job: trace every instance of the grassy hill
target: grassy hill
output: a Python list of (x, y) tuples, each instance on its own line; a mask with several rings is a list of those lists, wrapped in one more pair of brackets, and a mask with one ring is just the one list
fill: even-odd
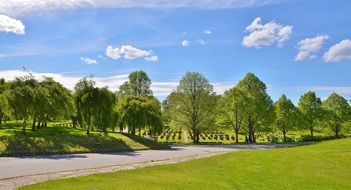
[(129, 151), (138, 150), (154, 149), (167, 148), (167, 146), (160, 144), (148, 139), (121, 133), (110, 133), (107, 137), (97, 132), (93, 132), (91, 135), (87, 136), (83, 130), (75, 129), (58, 125), (51, 126), (47, 128), (36, 131), (32, 131), (28, 130), (26, 135), (21, 134), (21, 125), (17, 123), (8, 123), (0, 125), (0, 156), (17, 155), (42, 154), (76, 153), (101, 152)]
[(43, 189), (78, 190), (76, 189), (93, 190), (126, 189), (150, 189), (154, 190), (161, 189), (226, 189), (230, 190), (237, 189), (289, 189), (293, 190), (300, 189), (312, 190), (331, 189), (350, 189), (351, 185), (351, 138), (345, 139), (328, 141), (299, 147), (289, 148), (235, 152), (213, 157), (176, 164), (151, 167), (133, 170), (65, 179), (45, 182), (22, 188), (28, 190), (34, 189), (38, 190)]

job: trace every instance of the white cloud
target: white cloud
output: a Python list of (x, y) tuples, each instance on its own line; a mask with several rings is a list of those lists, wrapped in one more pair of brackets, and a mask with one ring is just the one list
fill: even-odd
[(175, 1), (165, 0), (150, 0), (146, 1), (136, 0), (2, 0), (0, 6), (0, 12), (10, 15), (16, 15), (28, 13), (35, 13), (48, 12), (56, 10), (66, 10), (80, 8), (148, 8), (169, 9), (180, 8), (187, 8), (191, 7), (205, 9), (237, 8), (264, 5), (272, 3), (279, 3), (283, 0), (179, 0)]
[[(16, 70), (4, 70), (0, 72), (0, 78), (3, 78), (8, 81), (13, 80), (17, 77), (26, 76), (30, 73), (38, 80), (42, 80), (44, 76), (48, 77), (52, 77), (54, 80), (59, 82), (68, 89), (73, 90), (75, 85), (80, 79), (85, 76), (74, 75), (70, 75), (57, 73), (43, 73), (30, 71)], [(104, 77), (95, 77), (93, 78), (96, 83), (97, 87), (102, 87), (106, 86), (112, 91), (117, 91), (124, 82), (128, 80), (128, 74), (123, 74), (119, 75), (116, 75)], [(160, 97), (164, 97), (168, 95), (176, 88), (179, 83), (177, 82), (153, 81), (151, 87), (155, 96)], [(225, 90), (229, 89), (229, 88), (233, 87), (233, 84), (227, 82), (221, 83), (211, 83), (213, 86), (217, 94), (223, 94)]]
[(106, 56), (107, 56), (115, 60), (119, 59), (122, 57), (126, 58), (124, 59), (132, 60), (143, 57), (146, 61), (156, 61), (158, 60), (158, 56), (154, 55), (155, 54), (151, 51), (142, 50), (131, 46), (129, 45), (123, 45), (120, 47), (113, 48), (112, 46), (107, 46), (106, 50), (105, 51)]
[(204, 33), (210, 35), (212, 34), (212, 31), (208, 30), (205, 30)]
[(319, 51), (324, 43), (329, 37), (328, 35), (319, 35), (317, 36), (312, 38), (308, 38), (301, 40), (298, 44), (298, 49), (299, 51), (295, 58), (296, 61), (310, 60), (316, 58), (316, 57), (315, 53)]
[(5, 15), (0, 14), (0, 32), (7, 32), (7, 33), (11, 32), (16, 34), (21, 35), (25, 34), (25, 27), (23, 23), (19, 20), (9, 17)]
[(146, 62), (147, 61), (153, 62), (158, 61), (158, 56), (152, 55), (153, 56), (145, 57)]
[(187, 40), (183, 40), (181, 43), (181, 45), (185, 47), (189, 46), (189, 41)]
[(351, 60), (351, 40), (347, 39), (345, 39), (329, 48), (329, 50), (324, 54), (323, 59), (327, 62), (338, 62), (342, 61)]
[(97, 60), (89, 58), (81, 57), (80, 56), (80, 60), (87, 64), (97, 64), (98, 63)]
[(201, 39), (199, 39), (198, 42), (202, 45), (204, 45), (206, 43), (205, 40)]
[(274, 22), (274, 21), (264, 24), (261, 23), (261, 18), (257, 17), (251, 24), (246, 27), (245, 31), (251, 33), (246, 36), (245, 35), (242, 41), (242, 45), (246, 47), (254, 47), (259, 48), (263, 46), (269, 46), (276, 43), (278, 46), (282, 46), (286, 40), (288, 40), (292, 32), (293, 28), (292, 26), (285, 26)]

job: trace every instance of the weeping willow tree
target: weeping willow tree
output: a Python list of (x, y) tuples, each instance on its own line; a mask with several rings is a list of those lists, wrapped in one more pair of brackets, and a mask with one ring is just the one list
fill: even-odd
[(90, 78), (83, 78), (76, 84), (75, 89), (75, 103), (77, 111), (77, 115), (73, 117), (74, 121), (77, 121), (81, 126), (86, 128), (86, 132), (89, 136), (91, 130), (98, 129), (107, 135), (109, 127), (113, 129), (117, 124), (119, 120), (119, 114), (116, 109), (117, 98), (114, 93), (113, 93), (106, 87), (101, 88), (95, 87), (95, 82)]
[(152, 97), (146, 97), (126, 95), (128, 96), (122, 96), (118, 103), (118, 109), (121, 115), (121, 120), (128, 128), (128, 133), (135, 135), (136, 131), (139, 130), (139, 134), (142, 129), (149, 131), (151, 135), (155, 135), (161, 132), (163, 127), (162, 117), (161, 112), (161, 106), (159, 102), (156, 98)]

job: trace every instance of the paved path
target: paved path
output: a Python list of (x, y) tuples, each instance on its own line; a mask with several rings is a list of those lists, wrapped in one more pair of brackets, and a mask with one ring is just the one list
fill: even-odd
[(41, 156), (19, 157), (0, 157), (0, 189), (13, 189), (19, 186), (47, 180), (55, 178), (69, 177), (94, 173), (115, 171), (125, 169), (131, 169), (148, 165), (152, 165), (178, 162), (194, 158), (208, 156), (230, 151), (237, 151), (245, 149), (264, 149), (277, 147), (274, 145), (220, 145), (216, 146), (198, 145), (189, 145), (187, 146), (172, 146), (172, 150), (153, 150), (130, 152), (112, 153), (100, 154), (96, 153)]

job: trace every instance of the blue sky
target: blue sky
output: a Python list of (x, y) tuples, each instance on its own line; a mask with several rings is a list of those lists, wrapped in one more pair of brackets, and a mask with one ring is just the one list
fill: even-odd
[(106, 1), (88, 0), (48, 0), (43, 4), (38, 4), (39, 0), (9, 0), (0, 2), (0, 76), (9, 80), (18, 75), (23, 75), (23, 66), (38, 76), (45, 75), (54, 77), (70, 89), (81, 76), (94, 75), (99, 85), (107, 85), (113, 90), (117, 89), (131, 71), (141, 69), (146, 71), (154, 83), (153, 88), (156, 96), (163, 99), (177, 84), (186, 71), (197, 71), (203, 73), (213, 84), (218, 94), (233, 86), (248, 72), (252, 72), (267, 84), (270, 95), (275, 101), (283, 92), (296, 103), (302, 94), (308, 90), (315, 90), (320, 97), (325, 98), (332, 92), (336, 92), (351, 100), (351, 19), (351, 1), (303, 0), (200, 0), (196, 1), (186, 0), (175, 1), (155, 0), (146, 1), (130, 0), (123, 1), (119, 0)]

